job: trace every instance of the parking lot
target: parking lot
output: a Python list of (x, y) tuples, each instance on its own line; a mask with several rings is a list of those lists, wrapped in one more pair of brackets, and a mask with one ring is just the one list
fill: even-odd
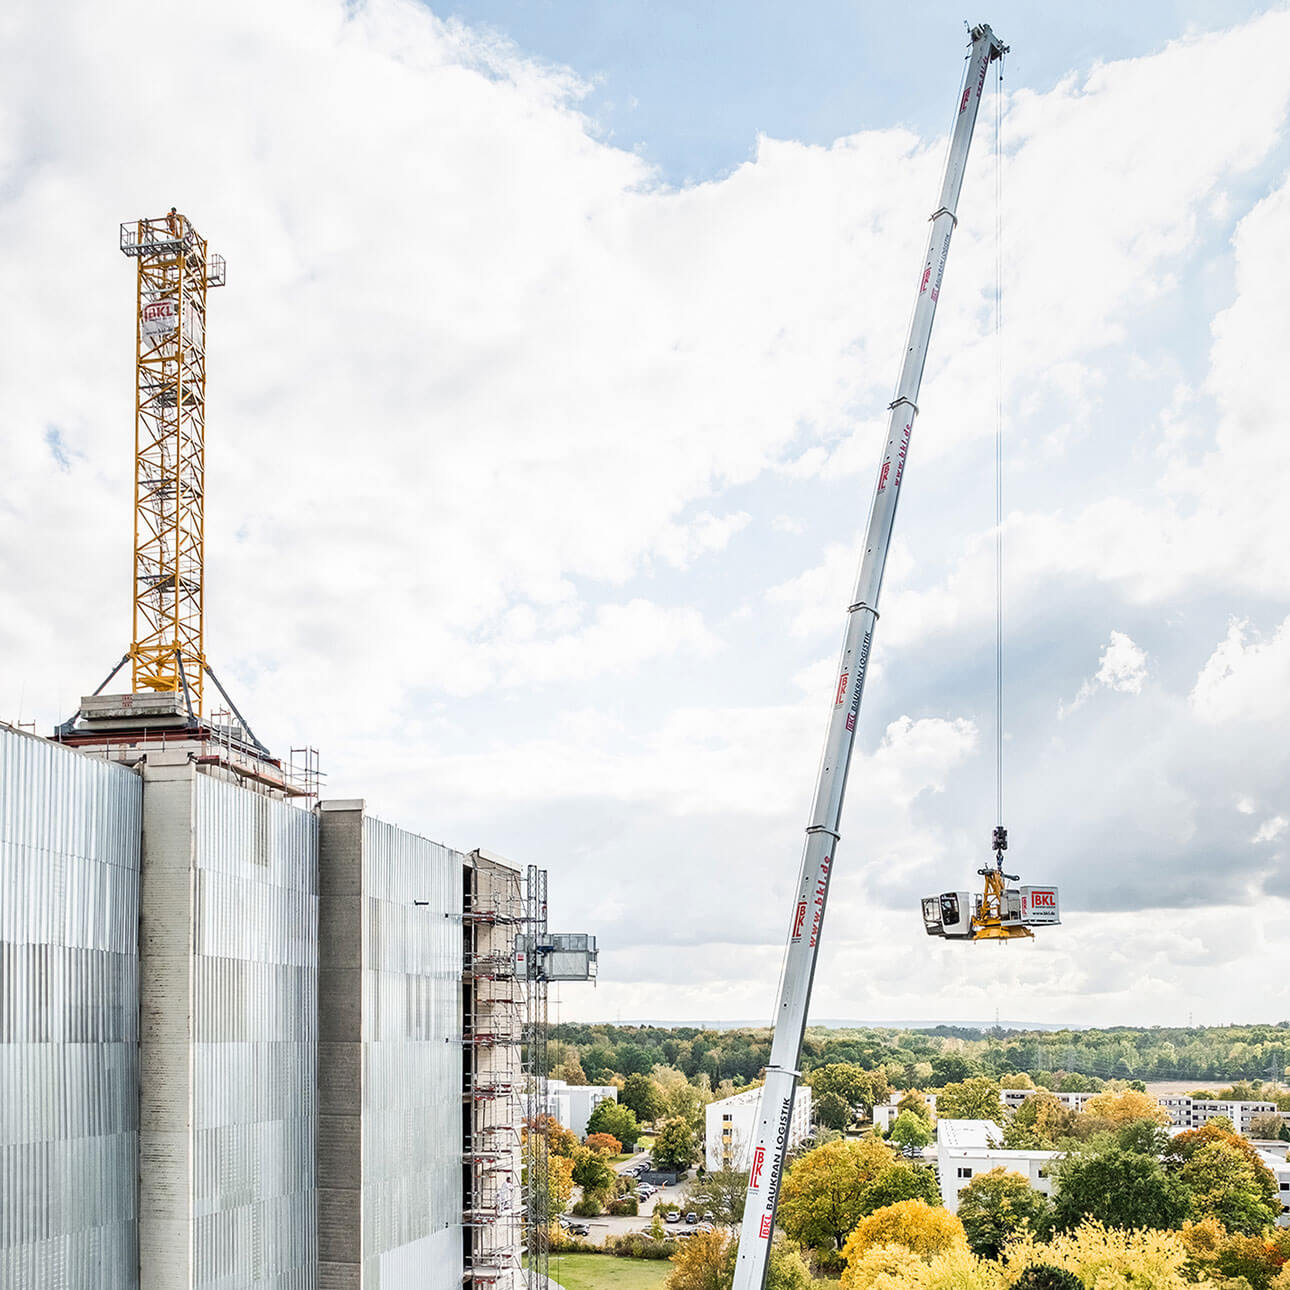
[[(620, 1216), (602, 1215), (592, 1218), (578, 1218), (566, 1214), (561, 1220), (563, 1224), (578, 1223), (588, 1226), (588, 1234), (584, 1239), (600, 1245), (610, 1234), (615, 1236), (648, 1230), (651, 1224), (655, 1206), (661, 1203), (681, 1204), (683, 1195), (692, 1181), (688, 1180), (674, 1186), (661, 1186), (650, 1196), (639, 1204), (639, 1213), (635, 1216)], [(617, 1173), (632, 1173), (634, 1166), (638, 1166), (648, 1159), (648, 1154), (643, 1152), (615, 1166)], [(679, 1222), (665, 1223), (666, 1230), (673, 1235), (681, 1232), (692, 1233), (703, 1224), (687, 1224), (683, 1219)]]

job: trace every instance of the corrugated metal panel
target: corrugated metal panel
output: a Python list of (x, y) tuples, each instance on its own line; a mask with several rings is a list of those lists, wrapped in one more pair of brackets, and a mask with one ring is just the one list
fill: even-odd
[(136, 1290), (137, 1274), (138, 1026), (138, 924), (141, 782), (131, 771), (19, 733), (0, 728), (0, 1284), (37, 1290)]
[(462, 895), (463, 857), (457, 852), (367, 816), (363, 822), (364, 947), (363, 952), (363, 1285), (366, 1290), (416, 1290), (460, 1284), (462, 1270), (461, 1049)]
[(193, 1103), (194, 1167), (194, 1286), (206, 1290), (241, 1290), (252, 1285), (270, 1290), (315, 1290), (317, 1283), (317, 1196), (314, 1148), (316, 1125), (318, 937), (317, 820), (313, 814), (200, 774), (194, 783), (195, 887)]

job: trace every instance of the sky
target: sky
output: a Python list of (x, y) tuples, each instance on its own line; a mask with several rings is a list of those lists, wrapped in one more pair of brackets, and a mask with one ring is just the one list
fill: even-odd
[[(228, 285), (211, 297), (207, 427), (207, 656), (264, 742), (320, 749), (328, 793), (430, 837), (550, 870), (552, 927), (600, 937), (600, 982), (562, 990), (564, 1019), (769, 1020), (850, 590), (962, 67), (963, 15), (942, 5), (586, 3), (198, 0), (157, 24), (142, 3), (18, 2), (0, 19), (0, 718), (49, 730), (129, 646), (134, 280), (116, 225), (179, 205), (228, 262)], [(1290, 154), (1290, 7), (1198, 2), (1056, 7), (1010, 3), (985, 16), (1008, 44), (997, 148), (993, 79), (970, 159), (920, 402), (847, 797), (812, 1009), (816, 1018), (1196, 1025), (1290, 1018), (1284, 947), (1290, 932), (1290, 584), (1287, 573)], [(1004, 406), (1005, 818), (1011, 871), (1060, 888), (1063, 922), (1030, 944), (963, 946), (925, 937), (918, 898), (976, 886), (994, 822), (994, 432)], [(1002, 237), (1002, 340), (994, 328), (996, 225)]]

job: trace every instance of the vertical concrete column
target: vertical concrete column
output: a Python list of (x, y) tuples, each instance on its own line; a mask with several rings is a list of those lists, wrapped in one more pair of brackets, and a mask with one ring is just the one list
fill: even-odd
[(139, 962), (140, 974), (140, 1166), (139, 1221), (140, 1290), (181, 1290), (193, 1284), (193, 949), (195, 918), (193, 795), (194, 768), (185, 753), (149, 752), (143, 773)]
[(320, 1290), (360, 1290), (362, 1269), (362, 1131), (363, 827), (364, 801), (357, 800), (323, 802), (320, 809), (319, 856), (319, 1118), (318, 1154)]

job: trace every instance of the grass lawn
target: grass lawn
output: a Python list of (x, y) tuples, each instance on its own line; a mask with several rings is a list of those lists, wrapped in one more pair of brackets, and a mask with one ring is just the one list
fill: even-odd
[(640, 1260), (598, 1255), (577, 1254), (561, 1255), (551, 1254), (549, 1272), (551, 1279), (569, 1290), (660, 1290), (672, 1268), (670, 1260)]

